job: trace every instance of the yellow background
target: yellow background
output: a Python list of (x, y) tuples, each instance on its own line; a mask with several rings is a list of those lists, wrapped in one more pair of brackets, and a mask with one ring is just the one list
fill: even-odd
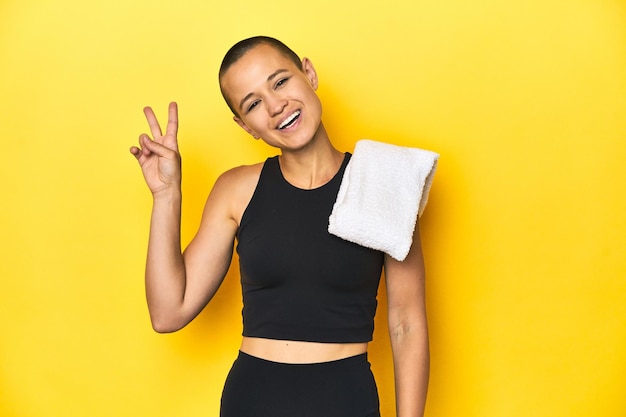
[[(264, 2), (244, 0), (234, 2), (142, 0), (1, 0), (0, 7), (0, 415), (4, 417), (75, 416), (217, 416), (221, 386), (237, 350), (240, 332), (240, 298), (236, 261), (213, 303), (187, 328), (173, 335), (156, 335), (150, 328), (143, 292), (143, 268), (151, 200), (136, 163), (127, 150), (146, 129), (141, 107), (152, 104), (162, 118), (169, 100), (179, 101), (184, 172), (183, 240), (187, 243), (197, 226), (205, 197), (218, 174), (232, 166), (259, 161), (274, 153), (236, 127), (220, 97), (216, 80), (218, 64), (229, 45), (255, 33), (276, 36), (313, 61), (320, 76), (326, 124), (339, 149), (350, 150), (359, 137), (431, 149), (442, 155), (422, 229), (428, 272), (428, 305), (431, 331), (432, 373), (427, 409), (428, 417), (626, 416), (626, 2), (615, 0), (477, 0)], [(383, 416), (394, 416), (391, 363), (384, 319), (384, 290), (370, 357), (380, 388)]]

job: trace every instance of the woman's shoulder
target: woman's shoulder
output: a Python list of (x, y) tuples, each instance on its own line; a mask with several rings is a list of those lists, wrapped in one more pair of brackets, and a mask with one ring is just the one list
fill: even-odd
[(259, 180), (264, 163), (260, 162), (252, 165), (243, 165), (227, 170), (219, 176), (212, 190), (210, 198), (216, 199), (227, 206), (231, 212), (233, 218), (239, 221), (244, 211), (253, 195)]
[(243, 165), (232, 168), (222, 173), (218, 178), (216, 182), (216, 187), (218, 184), (221, 186), (236, 188), (245, 188), (250, 186), (250, 182), (256, 184), (260, 176), (264, 163), (260, 162), (252, 165)]

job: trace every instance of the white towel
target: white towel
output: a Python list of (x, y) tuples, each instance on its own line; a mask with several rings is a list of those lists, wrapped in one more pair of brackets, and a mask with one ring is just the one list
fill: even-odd
[(356, 145), (350, 161), (345, 170), (336, 201), (329, 219), (329, 232), (343, 239), (367, 247), (385, 252), (395, 259), (401, 261), (405, 259), (410, 249), (417, 219), (424, 211), (439, 156), (437, 153), (421, 149), (392, 145), (370, 140), (359, 140)]

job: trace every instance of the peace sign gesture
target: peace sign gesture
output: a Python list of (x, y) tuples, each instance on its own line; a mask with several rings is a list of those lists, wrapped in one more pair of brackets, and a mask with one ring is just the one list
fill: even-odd
[(139, 136), (139, 147), (131, 146), (130, 151), (138, 161), (147, 184), (153, 195), (169, 190), (180, 190), (181, 182), (181, 160), (177, 142), (178, 120), (178, 113), (177, 104), (173, 102), (169, 104), (167, 128), (164, 135), (154, 112), (150, 107), (144, 108), (144, 113), (151, 131), (152, 139), (145, 133)]

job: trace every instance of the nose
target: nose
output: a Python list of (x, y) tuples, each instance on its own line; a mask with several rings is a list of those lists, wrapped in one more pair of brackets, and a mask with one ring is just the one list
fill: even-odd
[(266, 99), (268, 110), (271, 116), (279, 115), (287, 105), (287, 100), (279, 95), (277, 94), (273, 94)]

